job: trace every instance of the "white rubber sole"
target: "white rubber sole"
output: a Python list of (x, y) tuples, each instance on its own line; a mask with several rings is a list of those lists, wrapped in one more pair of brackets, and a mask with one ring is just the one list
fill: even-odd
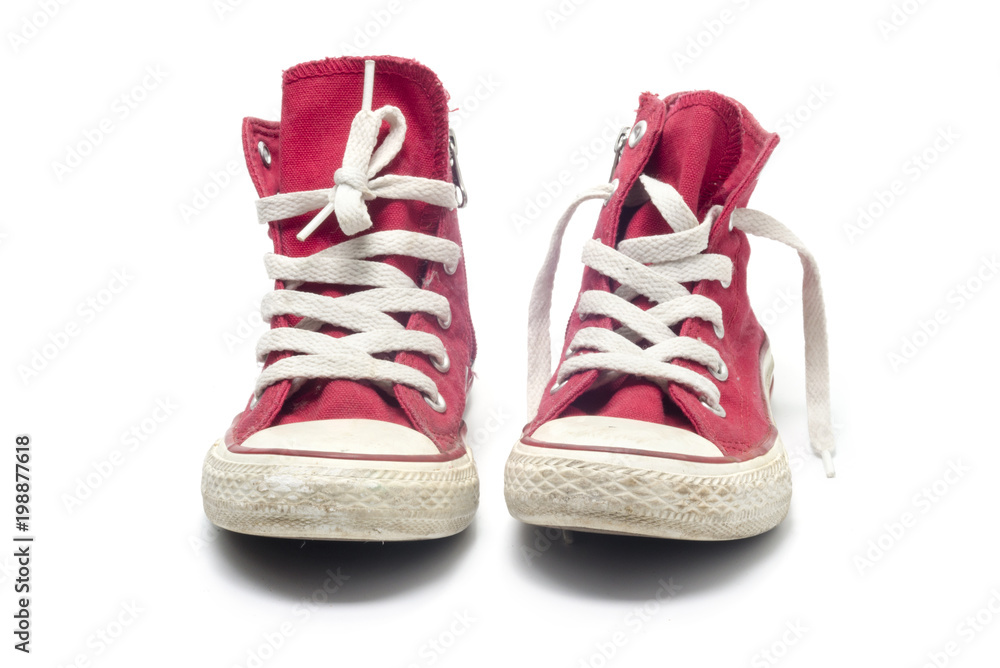
[(450, 462), (407, 462), (335, 459), (316, 457), (231, 453), (220, 440), (210, 448), (203, 465), (202, 490), (205, 511), (210, 520), (219, 527), (244, 534), (302, 539), (361, 541), (400, 541), (439, 538), (459, 533), (470, 524), (478, 505), (479, 483), (474, 463), (470, 453)]
[(530, 524), (582, 531), (689, 540), (710, 541), (738, 539), (760, 534), (778, 525), (788, 513), (791, 497), (791, 476), (786, 451), (779, 438), (769, 452), (750, 461), (729, 463), (703, 463), (657, 457), (538, 447), (518, 442), (513, 449), (505, 468), (505, 495), (509, 511), (515, 518)]

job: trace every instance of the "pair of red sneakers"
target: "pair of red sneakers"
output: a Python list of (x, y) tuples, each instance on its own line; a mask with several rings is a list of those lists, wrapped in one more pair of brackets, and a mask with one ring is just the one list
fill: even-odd
[[(248, 405), (204, 459), (202, 487), (205, 511), (215, 525), (245, 534), (343, 540), (409, 540), (448, 536), (469, 526), (478, 504), (479, 484), (472, 456), (465, 444), (463, 414), (476, 351), (456, 209), (465, 203), (454, 134), (448, 130), (448, 96), (435, 74), (414, 61), (382, 57), (333, 59), (302, 64), (285, 72), (280, 123), (246, 118), (242, 132), (247, 165), (259, 195), (257, 210), (275, 245), (264, 264), (276, 287), (262, 302), (262, 316), (272, 324), (256, 348), (263, 369)], [(530, 303), (528, 408), (530, 418), (505, 467), (505, 492), (510, 513), (527, 523), (592, 531), (688, 539), (729, 539), (755, 535), (776, 526), (787, 513), (791, 492), (788, 459), (769, 412), (773, 365), (766, 338), (749, 305), (746, 288), (748, 233), (787, 243), (802, 256), (810, 440), (833, 475), (825, 323), (816, 263), (798, 239), (774, 219), (745, 207), (764, 163), (777, 142), (739, 103), (712, 92), (688, 92), (663, 99), (644, 93), (634, 125), (619, 138), (611, 182), (583, 193), (559, 222)], [(561, 238), (571, 213), (586, 199), (604, 199), (595, 235), (585, 246), (583, 283), (554, 376), (550, 362), (549, 309)]]

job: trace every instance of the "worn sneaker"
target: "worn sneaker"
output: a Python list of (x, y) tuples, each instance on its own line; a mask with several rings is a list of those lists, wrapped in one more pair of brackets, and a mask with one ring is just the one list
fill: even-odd
[(241, 533), (298, 538), (384, 541), (436, 538), (454, 534), (469, 526), (478, 503), (478, 480), (472, 457), (463, 440), (463, 414), (475, 347), (456, 209), (466, 201), (458, 169), (454, 135), (449, 133), (447, 94), (433, 72), (413, 61), (383, 57), (333, 59), (302, 64), (284, 72), (281, 123), (246, 118), (242, 138), (250, 173), (261, 199), (257, 201), (259, 222), (267, 224), (275, 249), (264, 261), (276, 289), (262, 301), (262, 315), (272, 326), (257, 344), (257, 358), (264, 365), (248, 405), (204, 459), (202, 486), (205, 512), (215, 525)]
[[(529, 315), (528, 415), (533, 417), (509, 457), (505, 473), (505, 495), (512, 516), (532, 524), (598, 532), (698, 540), (725, 540), (757, 535), (778, 525), (788, 512), (791, 493), (790, 464), (769, 410), (773, 365), (767, 338), (751, 309), (746, 290), (749, 233), (782, 242), (798, 251), (804, 267), (803, 294), (809, 424), (812, 444), (833, 476), (825, 318), (816, 263), (799, 239), (773, 218), (745, 207), (765, 161), (777, 143), (738, 102), (711, 92), (688, 92), (662, 99), (644, 93), (635, 123), (619, 137), (611, 183), (582, 193), (558, 223), (547, 257), (535, 284)], [(551, 376), (549, 322), (552, 289), (562, 235), (575, 208), (588, 199), (605, 199), (594, 236), (583, 249), (584, 278), (556, 372)]]

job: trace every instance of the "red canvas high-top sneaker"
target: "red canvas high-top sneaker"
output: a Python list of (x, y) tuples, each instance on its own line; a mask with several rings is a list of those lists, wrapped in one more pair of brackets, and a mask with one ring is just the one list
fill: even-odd
[[(802, 258), (808, 404), (811, 443), (833, 476), (825, 321), (818, 274), (813, 258), (795, 236), (773, 218), (745, 208), (757, 177), (779, 137), (764, 130), (741, 104), (713, 92), (689, 92), (662, 99), (644, 93), (635, 124), (620, 139), (611, 183), (583, 193), (558, 223), (549, 253), (535, 285), (529, 318), (529, 424), (510, 455), (505, 472), (505, 493), (511, 514), (527, 523), (581, 530), (684, 539), (721, 540), (757, 535), (777, 525), (787, 514), (792, 489), (787, 456), (772, 419), (769, 405), (773, 365), (766, 337), (749, 306), (746, 288), (749, 233), (783, 242), (797, 250)], [(605, 199), (595, 234), (583, 250), (585, 270), (581, 292), (567, 330), (562, 358), (552, 378), (548, 330), (552, 287), (562, 235), (574, 209), (586, 199)]]
[(433, 72), (413, 61), (384, 57), (372, 59), (342, 58), (301, 64), (283, 73), (282, 122), (245, 119), (243, 133), (247, 165), (259, 195), (258, 216), (269, 228), (275, 251), (264, 259), (276, 289), (262, 301), (262, 315), (273, 327), (259, 341), (256, 354), (264, 366), (247, 407), (205, 457), (202, 486), (205, 512), (217, 526), (244, 533), (285, 537), (380, 541), (433, 538), (454, 534), (469, 526), (478, 503), (478, 480), (472, 458), (463, 441), (466, 392), (475, 349), (456, 209), (463, 200), (453, 135), (449, 136), (447, 94)]

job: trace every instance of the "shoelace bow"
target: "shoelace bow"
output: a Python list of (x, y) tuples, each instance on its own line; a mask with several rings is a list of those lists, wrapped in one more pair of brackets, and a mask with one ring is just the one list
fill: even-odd
[[(400, 269), (368, 258), (395, 254), (443, 264), (447, 274), (457, 270), (462, 248), (450, 240), (404, 230), (375, 232), (348, 240), (306, 257), (297, 258), (269, 253), (264, 258), (269, 278), (284, 281), (284, 289), (267, 294), (262, 303), (262, 317), (268, 321), (279, 314), (301, 317), (296, 326), (271, 329), (260, 338), (256, 352), (260, 363), (275, 351), (297, 353), (265, 367), (255, 384), (255, 400), (272, 384), (285, 380), (337, 378), (368, 381), (388, 392), (395, 383), (417, 389), (436, 411), (446, 410), (435, 383), (422, 371), (375, 356), (407, 351), (425, 354), (439, 371), (446, 372), (451, 364), (440, 338), (427, 332), (409, 331), (390, 314), (420, 312), (435, 316), (443, 329), (451, 325), (451, 312), (447, 297), (422, 289)], [(258, 221), (264, 224), (297, 216), (323, 207), (296, 237), (303, 241), (334, 212), (341, 230), (350, 237), (373, 226), (365, 203), (376, 198), (409, 199), (453, 209), (459, 205), (454, 183), (405, 175), (376, 175), (393, 160), (403, 145), (407, 125), (401, 111), (392, 105), (371, 110), (375, 61), (366, 61), (362, 107), (352, 121), (341, 167), (335, 171), (333, 188), (274, 195), (257, 200)], [(305, 282), (368, 288), (336, 298), (297, 290)], [(324, 324), (356, 332), (337, 339), (317, 332)], [(375, 148), (383, 120), (390, 125), (385, 141)]]
[[(711, 322), (719, 339), (724, 336), (723, 315), (719, 305), (705, 296), (691, 294), (682, 283), (716, 280), (727, 288), (732, 278), (732, 261), (724, 255), (704, 253), (708, 246), (709, 235), (722, 207), (714, 207), (701, 223), (676, 190), (669, 185), (645, 175), (639, 177), (646, 196), (672, 228), (674, 233), (623, 240), (615, 250), (591, 238), (583, 248), (583, 264), (616, 281), (620, 287), (613, 293), (590, 289), (581, 295), (578, 310), (580, 317), (604, 316), (621, 324), (617, 330), (589, 327), (578, 330), (558, 368), (553, 392), (575, 373), (591, 370), (603, 371), (599, 384), (626, 373), (656, 381), (664, 390), (670, 382), (690, 388), (708, 409), (724, 417), (719, 387), (705, 376), (671, 362), (676, 359), (687, 359), (706, 367), (712, 376), (723, 383), (729, 374), (716, 348), (699, 340), (675, 334), (671, 328), (692, 317)], [(817, 263), (799, 238), (774, 218), (754, 209), (738, 208), (730, 215), (730, 228), (783, 243), (798, 252), (803, 268), (803, 313), (808, 421), (811, 447), (822, 460), (828, 477), (834, 477), (833, 455), (835, 450), (830, 410), (828, 353), (825, 312)], [(528, 415), (536, 414), (551, 373), (550, 314), (553, 288), (562, 239), (569, 221), (581, 203), (593, 199), (608, 199), (615, 191), (613, 184), (604, 184), (581, 193), (557, 222), (546, 258), (534, 284), (529, 312), (528, 363)], [(656, 305), (645, 311), (631, 302), (641, 294)], [(647, 348), (638, 344), (645, 339)]]

